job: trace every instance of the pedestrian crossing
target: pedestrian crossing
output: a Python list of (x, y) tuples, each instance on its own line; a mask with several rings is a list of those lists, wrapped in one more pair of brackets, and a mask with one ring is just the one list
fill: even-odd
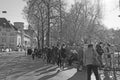
[[(60, 68), (56, 65), (44, 65), (44, 66), (40, 68), (35, 70), (22, 75), (23, 76), (17, 77), (12, 75), (11, 79), (9, 77), (9, 80), (82, 80), (86, 80), (86, 74), (79, 75), (80, 74), (83, 72), (77, 72), (77, 69), (75, 68), (67, 68), (67, 66), (64, 70), (60, 70)], [(78, 79), (74, 79), (74, 78), (76, 75), (77, 73), (79, 76), (78, 75), (79, 78)], [(94, 75), (92, 75), (92, 80), (96, 80), (94, 78)], [(81, 77), (82, 75), (82, 79)]]

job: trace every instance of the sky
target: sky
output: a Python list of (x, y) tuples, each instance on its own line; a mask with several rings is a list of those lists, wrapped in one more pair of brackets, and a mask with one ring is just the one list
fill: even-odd
[(120, 15), (119, 1), (120, 0), (104, 0), (104, 5), (105, 7), (103, 13), (104, 13), (103, 17), (104, 15), (103, 20), (103, 22), (105, 25), (106, 26), (109, 28), (119, 29), (118, 28), (120, 29), (120, 17), (117, 16)]
[[(11, 23), (19, 21), (17, 22), (25, 22), (26, 25), (27, 23), (26, 21), (23, 17), (22, 11), (24, 7), (26, 4), (23, 0), (0, 0), (0, 17), (4, 17), (11, 21)], [(2, 13), (2, 11), (7, 11), (7, 13)]]
[[(11, 23), (16, 22), (24, 22), (25, 24), (26, 26), (27, 24), (27, 22), (23, 17), (22, 11), (24, 7), (26, 4), (23, 0), (0, 0), (0, 17), (4, 17), (11, 21)], [(107, 28), (109, 28), (120, 29), (120, 17), (117, 16), (120, 14), (120, 9), (118, 7), (118, 2), (120, 1), (116, 0), (101, 0), (102, 2), (103, 7), (104, 5), (103, 12), (103, 17), (102, 21)], [(74, 3), (74, 0), (64, 0), (68, 3), (68, 7), (69, 9), (70, 5)], [(2, 13), (2, 11), (7, 11), (7, 13), (5, 14)]]

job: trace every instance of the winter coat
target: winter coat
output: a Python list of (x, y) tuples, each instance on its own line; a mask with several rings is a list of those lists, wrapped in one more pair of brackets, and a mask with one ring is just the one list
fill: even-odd
[(84, 51), (83, 58), (83, 62), (85, 66), (90, 65), (94, 65), (93, 62), (94, 58), (93, 60), (94, 55), (93, 52), (95, 52), (97, 58), (98, 55), (96, 51), (94, 51), (96, 50), (92, 48), (88, 48)]
[(61, 48), (61, 56), (62, 58), (66, 58), (66, 49), (65, 48)]
[(97, 46), (96, 44), (96, 50), (99, 55), (101, 55), (105, 52), (104, 51), (100, 45), (99, 43)]

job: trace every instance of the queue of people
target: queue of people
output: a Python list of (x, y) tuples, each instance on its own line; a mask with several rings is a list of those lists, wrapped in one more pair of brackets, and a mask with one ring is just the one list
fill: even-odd
[[(109, 46), (107, 42), (107, 47), (104, 43), (100, 42), (95, 45), (96, 44), (90, 44), (74, 45), (71, 46), (67, 45), (64, 44), (50, 47), (46, 47), (42, 49), (39, 50), (35, 48), (32, 52), (32, 50), (28, 50), (28, 52), (31, 52), (33, 61), (34, 59), (34, 58), (39, 56), (41, 58), (48, 64), (55, 64), (59, 66), (60, 68), (64, 69), (64, 68), (66, 65), (71, 66), (74, 61), (77, 61), (77, 70), (80, 71), (85, 68), (82, 67), (86, 67), (87, 73), (87, 80), (91, 80), (91, 75), (93, 70), (94, 73), (96, 78), (96, 80), (100, 80), (99, 74), (98, 71), (99, 68), (102, 68), (108, 63), (104, 64), (103, 63), (103, 56), (106, 56), (104, 53), (106, 53), (107, 50), (108, 54), (110, 49), (109, 50), (110, 44)], [(107, 59), (108, 58), (111, 56), (109, 55), (110, 56), (107, 55)]]
[(113, 67), (115, 63), (112, 61), (114, 61), (113, 58), (114, 60), (114, 55), (116, 48), (115, 46), (109, 43), (106, 43), (100, 42), (96, 44), (88, 44), (87, 48), (84, 50), (83, 61), (84, 66), (88, 67), (87, 68), (87, 80), (91, 80), (91, 77), (92, 71), (95, 75), (96, 80), (100, 80), (100, 77), (98, 71), (100, 69), (108, 69), (108, 70), (113, 68)]

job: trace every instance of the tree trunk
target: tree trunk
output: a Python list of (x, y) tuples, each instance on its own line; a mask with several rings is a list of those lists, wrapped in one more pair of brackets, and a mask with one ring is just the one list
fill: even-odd
[(42, 50), (43, 52), (44, 44), (44, 26), (42, 22)]
[(38, 49), (40, 49), (40, 30), (38, 25), (37, 28), (38, 26), (37, 30), (38, 29), (37, 33), (38, 33), (37, 37), (38, 45)]
[(61, 0), (59, 0), (60, 4), (60, 45), (62, 42), (62, 18), (61, 5)]
[(49, 47), (50, 39), (50, 0), (47, 1), (49, 1), (47, 6), (48, 10), (48, 15), (47, 13), (48, 19), (48, 25), (47, 38), (46, 43), (47, 47)]
[(38, 48), (39, 50), (40, 48), (40, 40), (38, 35), (37, 39), (38, 43), (37, 41), (38, 45), (37, 44)]

